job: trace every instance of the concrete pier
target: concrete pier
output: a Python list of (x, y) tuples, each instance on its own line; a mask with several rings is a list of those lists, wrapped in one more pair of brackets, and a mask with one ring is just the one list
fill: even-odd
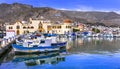
[(11, 37), (7, 39), (4, 39), (4, 38), (0, 40), (0, 59), (5, 53), (5, 52), (9, 50), (11, 46), (12, 43), (14, 43), (16, 38), (15, 37)]

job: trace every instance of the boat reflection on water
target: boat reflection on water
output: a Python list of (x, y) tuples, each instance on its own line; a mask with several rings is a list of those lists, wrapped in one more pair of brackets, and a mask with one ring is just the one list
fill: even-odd
[(33, 66), (38, 65), (49, 64), (53, 65), (54, 64), (58, 64), (60, 62), (65, 61), (65, 55), (64, 57), (65, 53), (66, 52), (62, 53), (49, 53), (36, 55), (36, 54), (22, 55), (15, 55), (13, 61), (13, 62), (18, 63), (19, 62), (23, 62), (24, 61), (26, 66)]

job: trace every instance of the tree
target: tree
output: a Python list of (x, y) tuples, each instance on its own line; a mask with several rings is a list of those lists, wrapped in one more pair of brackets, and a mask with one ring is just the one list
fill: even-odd
[(73, 32), (81, 31), (79, 29), (73, 29)]
[(92, 28), (92, 31), (96, 33), (100, 33), (100, 30), (96, 28)]

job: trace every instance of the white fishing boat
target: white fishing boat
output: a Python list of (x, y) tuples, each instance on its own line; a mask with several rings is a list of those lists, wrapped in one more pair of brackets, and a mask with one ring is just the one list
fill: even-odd
[(16, 44), (12, 44), (12, 46), (15, 52), (20, 53), (42, 53), (49, 52), (53, 52), (57, 51), (60, 52), (67, 49), (65, 49), (66, 47), (66, 43), (68, 42), (64, 41), (66, 42), (58, 42), (56, 39), (56, 37), (48, 37), (44, 38), (40, 37), (36, 37), (34, 38), (24, 38), (20, 40), (16, 40)]

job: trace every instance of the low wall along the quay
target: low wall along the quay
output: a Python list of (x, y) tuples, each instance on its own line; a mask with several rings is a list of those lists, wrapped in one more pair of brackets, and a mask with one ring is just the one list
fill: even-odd
[(14, 43), (16, 38), (14, 37), (13, 37), (6, 39), (2, 39), (0, 42), (0, 59), (10, 48), (12, 43)]

